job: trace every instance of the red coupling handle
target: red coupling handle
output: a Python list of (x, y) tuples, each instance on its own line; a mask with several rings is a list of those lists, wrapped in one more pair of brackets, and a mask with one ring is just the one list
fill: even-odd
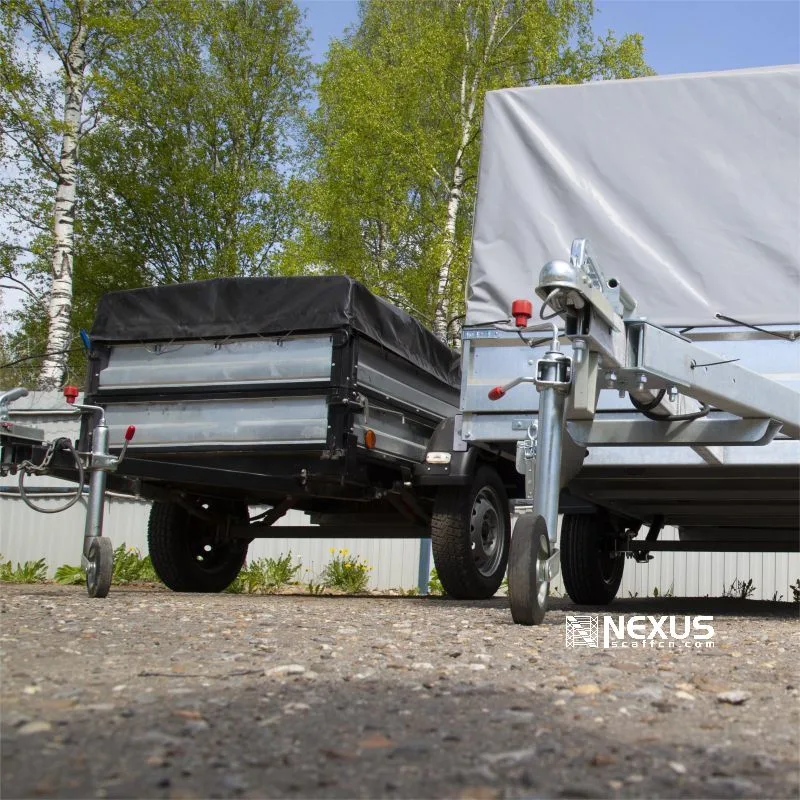
[(63, 394), (67, 403), (73, 406), (79, 394), (79, 390), (77, 386), (71, 385), (66, 385), (63, 389)]
[(514, 318), (516, 326), (522, 328), (526, 327), (533, 313), (532, 302), (526, 299), (518, 299), (513, 301), (511, 308), (511, 313)]
[(495, 401), (501, 399), (506, 393), (505, 389), (501, 386), (496, 386), (489, 391), (488, 396), (489, 400)]
[(125, 442), (130, 442), (134, 437), (136, 430), (135, 426), (129, 425), (125, 433), (124, 438)]

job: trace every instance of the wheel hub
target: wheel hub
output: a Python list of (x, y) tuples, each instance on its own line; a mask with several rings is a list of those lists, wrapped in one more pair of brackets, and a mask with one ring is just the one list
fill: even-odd
[(501, 519), (497, 509), (498, 503), (489, 489), (482, 489), (475, 498), (472, 510), (470, 524), (470, 536), (472, 553), (477, 569), (482, 575), (491, 576), (495, 571), (502, 556), (502, 547), (503, 535)]

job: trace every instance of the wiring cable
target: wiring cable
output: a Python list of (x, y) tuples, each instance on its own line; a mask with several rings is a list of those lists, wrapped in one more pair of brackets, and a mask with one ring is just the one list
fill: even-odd
[[(24, 461), (20, 464), (19, 481), (19, 493), (25, 504), (33, 510), (45, 514), (51, 514), (60, 513), (70, 508), (78, 502), (82, 496), (85, 483), (85, 470), (82, 462), (70, 439), (66, 438), (61, 438), (55, 440), (49, 448), (41, 463), (36, 465), (29, 461)], [(59, 446), (66, 450), (72, 455), (78, 474), (78, 484), (75, 495), (63, 506), (53, 509), (47, 509), (36, 505), (30, 498), (25, 489), (24, 480), (26, 474), (40, 474), (45, 471), (55, 452)]]

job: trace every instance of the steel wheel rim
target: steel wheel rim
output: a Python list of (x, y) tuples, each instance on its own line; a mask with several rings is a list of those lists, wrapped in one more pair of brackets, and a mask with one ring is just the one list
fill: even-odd
[(606, 586), (614, 583), (617, 563), (618, 558), (613, 555), (608, 549), (602, 549), (602, 543), (599, 552), (599, 557), (598, 561), (600, 570), (600, 576)]
[(97, 557), (96, 552), (94, 558), (91, 557), (87, 559), (86, 572), (86, 581), (87, 589), (90, 594), (97, 588), (98, 578), (98, 571), (95, 559)]
[(201, 539), (192, 554), (193, 559), (198, 568), (206, 572), (214, 572), (225, 566), (230, 556), (231, 550), (230, 545), (215, 543), (207, 539)]
[(549, 580), (539, 580), (539, 576), (544, 574), (547, 569), (547, 562), (550, 556), (550, 548), (548, 536), (543, 533), (539, 535), (536, 550), (536, 566), (535, 573), (537, 601), (540, 608), (544, 608), (549, 594)]
[(504, 537), (503, 522), (498, 509), (500, 504), (494, 491), (488, 487), (484, 487), (478, 492), (473, 503), (470, 518), (470, 545), (476, 568), (481, 575), (489, 577), (495, 573), (502, 559)]

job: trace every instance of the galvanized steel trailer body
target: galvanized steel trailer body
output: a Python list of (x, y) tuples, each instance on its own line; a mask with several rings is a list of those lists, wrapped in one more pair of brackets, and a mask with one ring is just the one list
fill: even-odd
[[(800, 394), (791, 387), (744, 368), (731, 359), (701, 348), (685, 337), (635, 316), (635, 301), (616, 279), (606, 279), (583, 239), (574, 240), (569, 261), (551, 261), (542, 268), (535, 291), (543, 301), (541, 316), (559, 317), (565, 325), (562, 337), (571, 343), (573, 358), (562, 353), (555, 335), (546, 354), (536, 362), (534, 376), (520, 376), (487, 392), (488, 399), (495, 403), (520, 384), (532, 383), (539, 393), (538, 404), (532, 405), (528, 416), (509, 424), (508, 416), (470, 408), (469, 392), (474, 371), (470, 342), (490, 339), (493, 327), (465, 330), (465, 364), (460, 437), (476, 446), (492, 446), (517, 440), (517, 470), (525, 476), (526, 492), (534, 512), (518, 524), (512, 542), (509, 567), (509, 591), (512, 615), (517, 623), (539, 623), (545, 613), (548, 584), (557, 571), (556, 533), (560, 491), (579, 472), (589, 448), (610, 447), (641, 448), (688, 445), (712, 464), (719, 461), (719, 445), (752, 447), (770, 444), (779, 433), (793, 440), (800, 438)], [(643, 420), (596, 414), (600, 388), (612, 388), (630, 396), (635, 409), (646, 416)], [(615, 543), (612, 555), (638, 554), (659, 548), (655, 540), (664, 517), (652, 519), (654, 536), (631, 542), (632, 530)], [(512, 311), (521, 336), (542, 326), (526, 326), (528, 314), (517, 313), (525, 307), (517, 300)], [(709, 418), (711, 407), (727, 413)], [(515, 431), (527, 430), (527, 437)]]
[[(0, 468), (0, 475), (18, 472), (21, 498), (36, 511), (51, 513), (35, 506), (25, 494), (24, 479), (26, 475), (47, 473), (54, 456), (62, 451), (70, 453), (75, 461), (78, 477), (78, 484), (72, 499), (54, 512), (64, 511), (83, 497), (84, 473), (89, 472), (89, 487), (81, 565), (85, 571), (87, 591), (90, 597), (105, 597), (109, 593), (113, 570), (113, 548), (110, 538), (102, 536), (107, 474), (116, 470), (125, 457), (130, 442), (135, 434), (135, 426), (127, 426), (119, 456), (109, 455), (109, 429), (106, 422), (104, 409), (100, 406), (74, 403), (79, 393), (76, 387), (66, 386), (64, 390), (65, 400), (79, 414), (91, 417), (98, 415), (93, 431), (91, 452), (77, 453), (69, 440), (44, 441), (44, 433), (41, 429), (21, 425), (9, 419), (8, 404), (29, 395), (28, 390), (22, 387), (11, 390), (0, 396), (0, 437), (4, 458)], [(41, 461), (34, 463), (28, 457), (29, 453), (43, 448), (45, 453)], [(19, 453), (25, 454), (24, 458), (19, 458)]]

